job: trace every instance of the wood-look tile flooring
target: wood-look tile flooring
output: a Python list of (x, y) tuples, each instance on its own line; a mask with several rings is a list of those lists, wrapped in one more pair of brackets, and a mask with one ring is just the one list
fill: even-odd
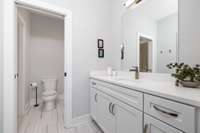
[(101, 133), (101, 132), (93, 123), (89, 124), (83, 124), (77, 127), (66, 129), (64, 127), (64, 106), (63, 102), (59, 102), (57, 105), (56, 109), (52, 110), (53, 111), (47, 112), (43, 111), (42, 106), (41, 106), (37, 108), (32, 107), (27, 114), (23, 119), (21, 125), (19, 126), (18, 133)]

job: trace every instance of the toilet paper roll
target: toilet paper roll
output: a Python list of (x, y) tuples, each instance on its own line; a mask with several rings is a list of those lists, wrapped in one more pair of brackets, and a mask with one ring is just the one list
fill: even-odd
[(35, 82), (33, 82), (29, 85), (32, 85), (30, 86), (34, 88), (37, 87), (37, 83)]

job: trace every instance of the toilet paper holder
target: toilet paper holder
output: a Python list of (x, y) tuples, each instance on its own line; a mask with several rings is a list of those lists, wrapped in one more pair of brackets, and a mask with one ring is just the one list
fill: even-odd
[(38, 100), (37, 96), (38, 98), (37, 93), (38, 86), (36, 82), (32, 82), (31, 84), (30, 82), (30, 86), (37, 91), (36, 92), (35, 94), (36, 96), (36, 101), (34, 107), (38, 107), (39, 106), (38, 102), (37, 98)]

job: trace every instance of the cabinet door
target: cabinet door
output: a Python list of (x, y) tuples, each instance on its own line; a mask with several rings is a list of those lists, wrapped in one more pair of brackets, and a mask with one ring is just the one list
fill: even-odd
[(91, 115), (92, 117), (96, 122), (97, 118), (97, 108), (98, 100), (97, 102), (98, 95), (97, 91), (93, 88), (91, 88), (91, 96), (90, 100), (91, 104)]
[(183, 133), (183, 132), (172, 127), (162, 122), (147, 115), (144, 115), (144, 133)]
[(142, 133), (143, 131), (143, 117), (142, 112), (135, 109), (124, 104), (125, 105), (121, 104), (116, 104), (115, 107), (114, 106), (112, 113), (113, 111), (116, 117), (116, 133)]
[(97, 103), (98, 108), (97, 113), (97, 122), (102, 129), (105, 133), (115, 133), (115, 118), (111, 112), (110, 113), (110, 108), (112, 103), (108, 96), (98, 93), (98, 99), (97, 97), (98, 105)]

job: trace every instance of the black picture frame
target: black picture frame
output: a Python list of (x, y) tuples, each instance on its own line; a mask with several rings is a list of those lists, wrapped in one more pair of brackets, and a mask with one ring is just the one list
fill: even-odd
[(98, 49), (98, 57), (100, 58), (104, 58), (104, 49)]
[(104, 40), (102, 39), (98, 39), (98, 48), (102, 48), (100, 49), (104, 48)]

